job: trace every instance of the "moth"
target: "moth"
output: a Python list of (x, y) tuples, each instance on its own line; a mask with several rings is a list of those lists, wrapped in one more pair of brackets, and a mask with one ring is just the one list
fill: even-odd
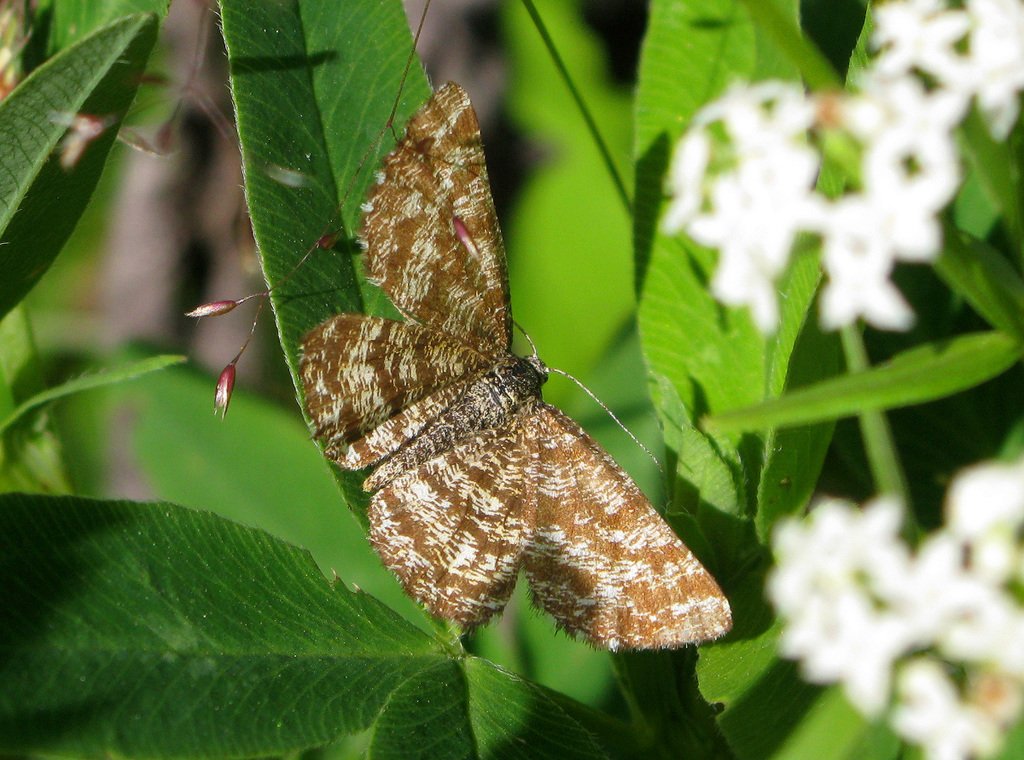
[(374, 468), (362, 487), (372, 494), (368, 513), (370, 542), (407, 592), (433, 614), (472, 630), (503, 610), (523, 568), (535, 602), (571, 634), (607, 650), (673, 647), (718, 638), (731, 628), (731, 609), (717, 583), (653, 508), (636, 484), (576, 422), (540, 398), (549, 370), (536, 356), (518, 357), (511, 352), (512, 325), (504, 248), (488, 181), (478, 121), (465, 90), (452, 82), (439, 89), (409, 122), (404, 136), (386, 159), (363, 209), (362, 243), (366, 276), (386, 293), (405, 320), (340, 313), (304, 336), (300, 370), (307, 409), (326, 455), (344, 469)]

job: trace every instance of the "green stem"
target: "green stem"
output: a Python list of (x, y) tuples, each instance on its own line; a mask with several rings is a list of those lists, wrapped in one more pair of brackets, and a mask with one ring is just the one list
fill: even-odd
[(466, 652), (462, 640), (463, 629), (455, 623), (428, 615), (429, 622), (434, 631), (435, 638), (445, 650), (452, 659), (460, 659), (466, 656)]
[(607, 145), (590, 110), (573, 80), (532, 0), (522, 0), (524, 7), (531, 18), (561, 77), (569, 90), (601, 155), (619, 197), (628, 215), (632, 217), (632, 201), (623, 179), (617, 168)]
[[(878, 491), (882, 494), (897, 497), (904, 506), (909, 508), (909, 493), (889, 424), (882, 410), (862, 412), (858, 418), (869, 464)], [(855, 326), (847, 326), (840, 331), (840, 335), (848, 371), (852, 373), (862, 372), (869, 368), (869, 362), (859, 328)]]

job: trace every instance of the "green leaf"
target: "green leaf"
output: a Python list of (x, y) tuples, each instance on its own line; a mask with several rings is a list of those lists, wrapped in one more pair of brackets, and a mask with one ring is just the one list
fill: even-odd
[(776, 0), (743, 0), (743, 5), (765, 35), (771, 38), (793, 67), (799, 70), (804, 81), (814, 90), (838, 89), (841, 84), (835, 71), (825, 57), (814, 44), (803, 36), (790, 4)]
[(867, 410), (879, 410), (911, 405), (943, 397), (972, 387), (1001, 374), (1020, 358), (1023, 350), (1017, 341), (1000, 332), (970, 334), (922, 345), (899, 354), (889, 361), (866, 371), (842, 376), (791, 392), (783, 397), (746, 408), (714, 415), (705, 419), (705, 426), (716, 431), (754, 430), (779, 426), (801, 425), (852, 416)]
[[(763, 466), (757, 488), (755, 521), (758, 536), (763, 542), (767, 540), (769, 530), (779, 516), (796, 512), (803, 508), (817, 487), (824, 460), (833, 435), (834, 424), (830, 421), (823, 424), (767, 429), (762, 450)], [(836, 375), (842, 365), (837, 335), (820, 332), (813, 309), (808, 308), (807, 301), (813, 294), (819, 275), (816, 257), (807, 257), (792, 268), (787, 290), (791, 298), (783, 298), (783, 322), (774, 340), (772, 356), (777, 360), (773, 366), (772, 379), (773, 395), (793, 390)], [(780, 362), (784, 364), (785, 377), (779, 377)]]
[(875, 753), (858, 755), (870, 733), (869, 727), (846, 701), (838, 688), (822, 689), (803, 680), (795, 663), (780, 659), (777, 652), (779, 628), (763, 596), (763, 573), (748, 574), (748, 581), (730, 596), (736, 622), (735, 629), (726, 640), (703, 646), (697, 672), (702, 693), (708, 701), (724, 705), (718, 723), (736, 757), (746, 760), (765, 758), (828, 758), (886, 757)]
[(51, 52), (58, 51), (120, 17), (135, 14), (152, 13), (164, 17), (171, 0), (58, 0), (53, 5), (53, 12), (50, 24), (50, 40), (49, 47)]
[[(123, 18), (87, 37), (40, 66), (0, 104), (0, 161), (4, 169), (0, 183), (0, 267), (0, 317), (17, 304), (50, 266), (74, 228), (98, 180), (123, 116), (133, 99), (156, 34), (157, 18), (148, 15)], [(111, 119), (111, 125), (89, 145), (71, 171), (63, 171), (54, 150), (67, 130), (67, 120), (79, 112)]]
[(1011, 249), (1020, 252), (1024, 246), (1024, 199), (1021, 195), (1022, 178), (1020, 148), (1019, 141), (993, 138), (977, 109), (973, 109), (963, 123), (962, 128), (964, 139), (961, 143), (976, 175), (991, 201), (999, 210), (1010, 238)]
[(75, 754), (164, 755), (266, 755), (324, 743), (338, 734), (368, 727), (394, 690), (413, 675), (444, 662), (435, 644), (367, 595), (328, 583), (306, 554), (263, 533), (169, 504), (138, 504), (15, 495), (0, 496), (0, 553), (4, 582), (0, 588), (0, 647), (5, 653), (0, 680), (0, 744), (6, 752), (70, 752)]
[(779, 627), (763, 595), (764, 581), (764, 562), (754, 572), (748, 573), (743, 584), (733, 589), (730, 597), (734, 618), (734, 629), (725, 640), (702, 646), (697, 671), (702, 694), (709, 702), (722, 704), (723, 709), (718, 718), (719, 726), (735, 755), (743, 759), (771, 757), (800, 726), (802, 718), (821, 690), (804, 682), (797, 675), (795, 664), (780, 659), (777, 653)]
[(707, 291), (713, 261), (708, 253), (658, 234), (657, 227), (664, 201), (662, 189), (673, 145), (698, 108), (722, 92), (733, 78), (751, 76), (756, 68), (756, 36), (741, 6), (708, 0), (685, 4), (662, 1), (653, 3), (642, 55), (636, 106), (636, 172), (634, 242), (638, 273), (640, 335), (652, 374), (668, 378), (690, 412), (702, 407), (713, 409), (757, 401), (763, 396), (763, 344), (746, 314), (721, 310)]
[[(768, 40), (759, 36), (740, 5), (706, 0), (695, 3), (654, 2), (642, 59), (636, 117), (636, 216), (634, 232), (640, 294), (640, 332), (651, 371), (668, 379), (693, 415), (756, 402), (772, 390), (765, 367), (776, 366), (784, 378), (787, 357), (782, 343), (778, 348), (766, 345), (745, 311), (722, 308), (707, 290), (715, 262), (710, 253), (684, 241), (661, 234), (657, 227), (664, 203), (663, 186), (672, 147), (698, 108), (721, 93), (732, 80), (779, 76), (792, 78), (794, 72), (780, 58)], [(797, 330), (814, 288), (812, 283), (789, 308), (789, 313), (800, 314)], [(792, 340), (797, 331), (787, 328), (783, 332)], [(807, 278), (794, 278), (803, 285)]]
[(185, 357), (176, 355), (161, 355), (115, 368), (101, 370), (74, 378), (56, 386), (37, 393), (22, 403), (5, 417), (0, 417), (0, 435), (30, 411), (51, 402), (79, 392), (122, 383), (185, 361)]
[(145, 504), (11, 494), (0, 496), (0, 608), (0, 651), (0, 749), (7, 753), (142, 756), (267, 756), (324, 744), (342, 735), (373, 728), (371, 756), (426, 757), (520, 756), (561, 758), (602, 756), (587, 725), (595, 715), (471, 658), (449, 659), (443, 648), (364, 593), (325, 580), (307, 554), (262, 532), (169, 504)]
[(727, 445), (695, 427), (673, 385), (666, 378), (657, 378), (652, 385), (652, 397), (666, 419), (664, 431), (666, 445), (676, 469), (670, 478), (671, 498), (665, 517), (688, 546), (712, 569), (736, 566), (749, 550), (749, 537), (744, 522), (747, 503), (739, 461), (728, 458), (732, 451)]
[[(20, 426), (0, 436), (0, 492), (15, 490), (54, 493), (68, 492), (70, 488), (59, 445), (48, 418), (38, 419), (32, 426)], [(0, 419), (11, 415), (21, 402), (43, 388), (43, 380), (28, 320), (23, 307), (14, 307), (0, 322)]]
[(783, 745), (771, 755), (778, 760), (800, 760), (813, 757), (848, 758), (852, 760), (870, 760), (881, 757), (890, 757), (894, 747), (879, 747), (879, 754), (865, 754), (864, 739), (871, 729), (863, 717), (850, 705), (838, 687), (822, 690), (802, 715), (799, 723)]
[(947, 225), (943, 253), (935, 264), (935, 270), (951, 289), (963, 297), (989, 324), (1024, 342), (1024, 284), (1018, 272), (1003, 255), (979, 240), (971, 238)]
[(608, 744), (637, 751), (630, 727), (588, 710), (555, 693), (523, 680), (482, 660), (470, 658), (464, 664), (468, 695), (469, 716), (476, 742), (476, 757), (529, 758), (538, 757), (561, 758), (599, 758), (609, 756), (594, 735), (602, 736)]
[[(230, 65), (230, 79), (242, 151), (247, 203), (267, 283), (278, 285), (271, 295), (280, 339), (296, 388), (300, 387), (297, 368), (300, 341), (308, 331), (332, 315), (365, 310), (354, 258), (359, 209), (379, 160), (394, 144), (386, 123), (400, 88), (402, 93), (395, 121), (397, 132), (430, 91), (420, 67), (413, 65), (401, 86), (412, 42), (402, 5), (396, 0), (352, 0), (341, 16), (334, 0), (302, 0), (292, 3), (253, 3), (236, 0), (222, 0), (220, 17)], [(337, 473), (350, 507), (361, 509), (365, 499), (358, 486), (358, 475)], [(323, 235), (338, 236), (332, 251), (314, 249)], [(308, 250), (313, 252), (301, 267), (295, 267)]]

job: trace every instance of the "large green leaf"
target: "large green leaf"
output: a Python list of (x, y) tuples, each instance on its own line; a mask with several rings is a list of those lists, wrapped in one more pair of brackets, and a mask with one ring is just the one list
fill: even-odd
[(137, 504), (9, 495), (0, 498), (0, 554), (2, 566), (0, 645), (4, 653), (0, 693), (0, 742), (6, 751), (56, 751), (137, 756), (269, 754), (325, 742), (337, 734), (367, 727), (391, 693), (412, 675), (445, 662), (431, 641), (367, 595), (329, 584), (305, 554), (258, 531), (246, 529), (213, 516), (164, 504)]
[(267, 756), (319, 745), (343, 735), (372, 728), (371, 755), (390, 757), (601, 757), (590, 723), (603, 732), (607, 727), (586, 710), (471, 658), (456, 657), (368, 595), (325, 580), (308, 555), (260, 531), (169, 504), (145, 504), (11, 494), (0, 497), (0, 650), (0, 749), (8, 753), (144, 756)]
[[(74, 228), (98, 180), (125, 112), (132, 101), (156, 35), (157, 19), (151, 15), (137, 15), (118, 20), (56, 55), (37, 69), (0, 104), (0, 231), (0, 317), (16, 305), (49, 267)], [(68, 119), (81, 112), (110, 120), (110, 126), (91, 144), (71, 170), (62, 170), (55, 149), (67, 129)]]
[[(342, 6), (331, 0), (307, 0), (254, 4), (237, 0), (222, 0), (222, 27), (229, 58), (231, 84), (242, 150), (247, 202), (264, 273), (269, 283), (278, 285), (272, 297), (281, 343), (296, 386), (299, 345), (304, 334), (333, 314), (364, 310), (354, 257), (359, 208), (381, 156), (394, 145), (386, 125), (397, 94), (402, 93), (395, 123), (397, 131), (430, 92), (424, 76), (417, 64), (401, 79), (413, 44), (401, 4), (397, 1), (355, 0)], [(360, 509), (362, 497), (356, 476), (342, 475), (340, 479), (351, 506)], [(326, 235), (338, 241), (332, 250), (315, 250), (300, 268), (295, 266)]]
[(706, 0), (685, 4), (664, 0), (653, 3), (642, 59), (636, 105), (636, 185), (634, 238), (640, 298), (639, 323), (645, 354), (653, 373), (669, 380), (691, 414), (701, 406), (711, 409), (761, 399), (764, 392), (764, 345), (747, 315), (726, 310), (715, 304), (707, 289), (713, 262), (710, 254), (659, 234), (657, 228), (663, 202), (663, 185), (672, 147), (687, 120), (705, 103), (721, 92), (734, 77), (752, 75), (756, 68), (756, 35), (739, 4)]

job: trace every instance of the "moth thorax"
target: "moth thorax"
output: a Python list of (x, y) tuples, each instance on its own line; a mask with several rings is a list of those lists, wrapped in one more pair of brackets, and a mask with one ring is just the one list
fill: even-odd
[(534, 357), (525, 358), (511, 355), (498, 363), (489, 373), (489, 384), (493, 392), (499, 394), (501, 406), (511, 409), (517, 408), (529, 400), (539, 398), (541, 394), (541, 387), (547, 379), (547, 368)]

